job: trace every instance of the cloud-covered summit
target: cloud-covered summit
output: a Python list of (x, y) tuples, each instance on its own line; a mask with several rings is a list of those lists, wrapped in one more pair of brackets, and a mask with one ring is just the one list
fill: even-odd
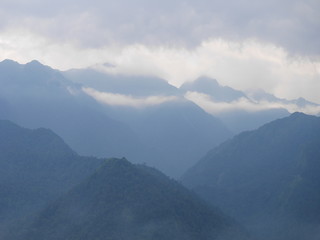
[(227, 0), (202, 0), (198, 1), (184, 0), (160, 1), (134, 0), (104, 1), (70, 0), (64, 1), (32, 0), (28, 1), (16, 0), (2, 0), (0, 12), (0, 60), (8, 58), (24, 63), (37, 59), (46, 64), (59, 69), (82, 68), (107, 62), (115, 67), (107, 69), (116, 74), (139, 75), (159, 77), (177, 86), (202, 76), (207, 76), (218, 79), (223, 84), (242, 90), (250, 88), (261, 88), (281, 98), (296, 98), (301, 97), (320, 102), (318, 91), (320, 87), (320, 32), (319, 1), (312, 0), (300, 1), (296, 0), (270, 1)]

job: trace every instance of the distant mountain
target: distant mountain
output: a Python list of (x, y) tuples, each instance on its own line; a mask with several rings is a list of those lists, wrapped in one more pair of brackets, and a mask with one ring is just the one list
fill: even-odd
[(235, 109), (231, 111), (222, 112), (216, 115), (227, 127), (235, 133), (238, 134), (244, 131), (252, 130), (256, 129), (269, 122), (285, 117), (289, 116), (290, 114), (286, 109), (280, 108), (276, 108), (274, 109), (267, 109), (256, 111), (249, 111), (242, 109)]
[(67, 79), (58, 71), (34, 61), (23, 65), (10, 60), (6, 60), (0, 63), (0, 98), (4, 100), (2, 105), (0, 99), (1, 117), (15, 122), (24, 127), (35, 128), (41, 127), (50, 128), (60, 136), (74, 149), (82, 155), (93, 155), (102, 157), (109, 156), (121, 157), (126, 156), (135, 156), (136, 152), (142, 151), (142, 145), (139, 141), (138, 137), (130, 127), (119, 121), (114, 120), (101, 111), (100, 106), (93, 99), (82, 92), (81, 86)]
[(64, 75), (76, 83), (81, 83), (84, 87), (88, 87), (96, 89), (103, 93), (104, 92), (139, 98), (143, 97), (162, 96), (176, 96), (177, 100), (155, 105), (154, 106), (138, 108), (122, 106), (116, 106), (104, 104), (103, 108), (106, 114), (116, 120), (123, 122), (133, 130), (147, 149), (143, 157), (140, 156), (134, 159), (129, 155), (126, 156), (136, 162), (142, 161), (161, 170), (171, 176), (178, 177), (191, 166), (208, 150), (232, 136), (232, 133), (226, 128), (222, 122), (213, 116), (207, 113), (198, 106), (190, 101), (184, 99), (179, 90), (166, 82), (165, 80), (150, 77), (116, 76), (91, 69), (83, 70), (71, 70), (63, 73)]
[[(185, 97), (194, 102), (209, 113), (220, 119), (232, 132), (239, 133), (243, 131), (256, 129), (266, 123), (289, 115), (289, 113), (283, 104), (274, 104), (274, 100), (281, 101), (272, 95), (261, 91), (259, 92), (252, 92), (248, 95), (247, 93), (237, 90), (227, 86), (222, 86), (214, 79), (206, 77), (202, 77), (192, 82), (183, 84), (179, 89), (181, 93), (185, 95)], [(268, 98), (264, 97), (268, 94)], [(259, 102), (263, 100), (266, 102)], [(195, 97), (192, 95), (198, 95)]]
[(224, 211), (237, 219), (259, 235), (259, 239), (277, 239), (281, 240), (292, 239), (318, 239), (320, 232), (320, 147), (320, 118), (300, 113), (294, 113), (289, 117), (274, 121), (255, 130), (242, 133), (212, 150), (184, 175), (182, 180), (185, 185), (193, 189), (210, 202), (218, 206)]
[(108, 113), (115, 118), (123, 121), (135, 131), (145, 145), (149, 147), (148, 159), (147, 164), (155, 167), (171, 176), (178, 177), (190, 167), (207, 151), (232, 136), (232, 133), (216, 118), (205, 112), (193, 103), (189, 101), (180, 100), (175, 102), (166, 103), (149, 108), (141, 109), (131, 109), (126, 111), (125, 109), (114, 109), (113, 114)]
[(71, 190), (61, 198), (50, 205), (38, 215), (35, 221), (22, 237), (25, 240), (49, 240), (72, 239), (83, 240), (102, 239), (106, 240), (111, 239), (135, 240), (146, 239), (155, 240), (160, 239), (207, 240), (221, 239), (225, 240), (232, 239), (248, 239), (247, 234), (235, 223), (230, 219), (226, 217), (218, 210), (209, 207), (201, 200), (174, 181), (170, 180), (158, 171), (144, 166), (133, 165), (124, 159), (113, 159), (108, 161), (90, 177)]
[(308, 106), (319, 106), (319, 104), (314, 103), (306, 100), (306, 99), (299, 97), (301, 98), (290, 100), (284, 99), (275, 97), (274, 95), (267, 93), (264, 91), (260, 89), (253, 91), (248, 91), (247, 94), (249, 97), (256, 101), (261, 101), (266, 100), (272, 102), (277, 102), (285, 104), (292, 104), (302, 108)]
[(10, 228), (10, 226), (15, 225), (42, 208), (51, 201), (55, 199), (85, 178), (93, 173), (96, 168), (102, 164), (102, 161), (94, 158), (80, 157), (64, 143), (62, 139), (48, 129), (39, 129), (33, 130), (22, 128), (9, 121), (0, 120), (0, 223), (0, 239), (10, 239), (3, 236)]
[(192, 82), (188, 82), (183, 84), (179, 89), (183, 92), (193, 91), (206, 94), (210, 96), (213, 100), (220, 102), (231, 102), (238, 99), (243, 97), (246, 98), (246, 96), (243, 92), (239, 91), (227, 86), (222, 86), (214, 79), (206, 77), (201, 77)]
[(89, 69), (75, 69), (66, 71), (62, 73), (65, 77), (71, 80), (76, 83), (96, 89), (100, 91), (128, 95), (141, 96), (170, 95), (177, 95), (179, 89), (169, 84), (164, 80), (159, 78), (151, 77), (140, 76), (136, 76), (114, 75), (88, 68)]
[[(25, 64), (19, 64), (8, 59), (0, 63), (0, 116), (4, 119), (9, 119), (25, 127), (35, 128), (40, 127), (50, 128), (60, 136), (76, 151), (82, 155), (91, 155), (101, 157), (126, 157), (134, 162), (146, 163), (158, 168), (171, 176), (178, 177), (187, 169), (193, 165), (197, 159), (214, 146), (229, 138), (232, 134), (221, 121), (212, 116), (193, 103), (181, 97), (178, 89), (172, 86), (162, 79), (146, 77), (135, 77), (115, 76), (88, 69), (84, 70), (73, 70), (62, 73), (36, 61)], [(145, 97), (174, 96), (176, 100), (144, 107), (120, 106), (108, 105), (100, 102), (83, 91), (83, 88), (92, 88), (102, 94), (108, 92), (116, 96), (120, 95), (136, 98), (142, 103)]]

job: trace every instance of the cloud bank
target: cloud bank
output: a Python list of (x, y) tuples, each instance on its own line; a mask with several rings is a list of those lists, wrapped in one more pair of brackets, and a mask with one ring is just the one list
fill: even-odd
[(90, 96), (100, 103), (112, 106), (122, 106), (138, 108), (143, 108), (151, 106), (159, 105), (167, 102), (176, 101), (178, 98), (174, 96), (151, 96), (143, 98), (138, 98), (121, 94), (111, 93), (105, 92), (101, 92), (91, 88), (82, 88), (83, 92)]
[(1, 0), (0, 17), (0, 60), (8, 58), (23, 63), (36, 59), (47, 65), (63, 70), (71, 68), (83, 68), (94, 65), (113, 64), (114, 68), (105, 68), (109, 73), (134, 75), (155, 76), (163, 78), (177, 87), (186, 81), (192, 81), (200, 76), (208, 76), (216, 79), (222, 84), (241, 90), (252, 88), (261, 88), (279, 97), (291, 99), (301, 97), (320, 103), (319, 91), (320, 87), (320, 2), (316, 0), (251, 1), (245, 0), (201, 0), (197, 1), (189, 0), (154, 1), (146, 0), (121, 0), (117, 1), (85, 0), (50, 1), (46, 0)]
[(279, 101), (273, 101), (263, 100), (255, 101), (251, 99), (243, 97), (231, 102), (218, 102), (213, 100), (209, 95), (197, 92), (186, 92), (185, 97), (189, 100), (195, 103), (207, 112), (213, 115), (218, 115), (222, 113), (232, 112), (233, 111), (242, 110), (248, 112), (257, 112), (266, 110), (279, 109), (284, 109), (289, 110), (287, 111), (291, 113), (298, 112), (303, 112), (307, 114), (316, 115), (320, 115), (320, 105), (308, 104), (304, 106), (300, 106), (296, 104), (292, 103), (287, 103)]
[(265, 1), (259, 0), (255, 1), (241, 0), (169, 0), (158, 1), (142, 0), (120, 0), (116, 1), (106, 0), (81, 0), (53, 1), (45, 0), (41, 1), (37, 0), (24, 1), (20, 0), (1, 0), (0, 20), (2, 29), (15, 28), (27, 29), (35, 33), (58, 42), (70, 41), (80, 46), (91, 47), (100, 47), (114, 43), (128, 45), (139, 43), (146, 44), (185, 46), (196, 46), (205, 40), (212, 38), (223, 38), (229, 40), (240, 40), (251, 38), (267, 41), (280, 46), (289, 52), (310, 55), (319, 55), (320, 31), (319, 33), (320, 19), (319, 14), (320, 2), (315, 0), (285, 0), (279, 1), (273, 0)]

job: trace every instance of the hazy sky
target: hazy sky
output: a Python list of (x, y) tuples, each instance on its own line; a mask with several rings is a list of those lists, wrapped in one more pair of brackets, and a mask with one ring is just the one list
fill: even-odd
[[(290, 98), (304, 97), (310, 100), (320, 103), (320, 0), (307, 0), (303, 1), (287, 0), (250, 1), (246, 0), (164, 0), (160, 1), (144, 0), (119, 0), (115, 1), (101, 0), (0, 0), (0, 60), (8, 58), (23, 63), (36, 59), (43, 63), (62, 70), (97, 65), (109, 72), (136, 75), (151, 75), (161, 77), (178, 86), (185, 81), (191, 81), (203, 75), (215, 78), (221, 83), (241, 90), (261, 88), (279, 97)], [(103, 67), (103, 63), (109, 63), (114, 67)]]

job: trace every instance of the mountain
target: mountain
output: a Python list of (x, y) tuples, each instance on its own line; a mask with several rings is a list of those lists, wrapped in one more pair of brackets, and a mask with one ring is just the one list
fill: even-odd
[(247, 96), (248, 96), (256, 101), (263, 101), (278, 102), (284, 104), (288, 104), (295, 105), (298, 107), (302, 108), (310, 106), (317, 107), (319, 107), (319, 104), (314, 103), (306, 100), (307, 99), (301, 98), (301, 97), (297, 99), (289, 100), (281, 98), (278, 98), (273, 95), (266, 92), (260, 89), (258, 89), (256, 90), (247, 92)]
[(250, 239), (244, 229), (219, 210), (209, 206), (188, 190), (155, 169), (140, 165), (134, 165), (123, 159), (102, 160), (91, 157), (81, 157), (68, 147), (60, 137), (50, 130), (42, 128), (34, 130), (23, 128), (7, 120), (0, 120), (0, 238), (13, 240), (24, 239), (114, 239), (240, 239)]
[[(110, 115), (117, 119), (121, 119), (135, 131), (145, 145), (149, 147), (148, 159), (147, 163), (171, 176), (178, 177), (195, 163), (195, 160), (200, 158), (205, 152), (232, 136), (232, 133), (216, 118), (208, 114), (193, 103), (189, 101), (180, 100), (151, 107), (151, 108), (126, 110), (122, 109), (114, 110), (119, 112)], [(120, 113), (122, 117), (115, 116)]]
[(66, 78), (71, 80), (76, 83), (96, 89), (105, 92), (122, 94), (126, 95), (143, 96), (168, 95), (175, 95), (179, 92), (177, 88), (169, 84), (164, 80), (159, 78), (142, 76), (130, 76), (109, 74), (105, 72), (101, 72), (94, 69), (89, 68), (87, 69), (74, 69), (66, 71), (62, 73)]
[(269, 122), (285, 117), (289, 116), (290, 114), (286, 109), (282, 108), (275, 108), (273, 109), (267, 109), (255, 111), (250, 111), (242, 109), (235, 109), (231, 111), (222, 112), (216, 115), (224, 124), (236, 134), (238, 134), (244, 131), (252, 130), (256, 129)]
[[(126, 157), (136, 163), (147, 163), (174, 177), (178, 177), (209, 149), (229, 138), (232, 134), (221, 121), (212, 116), (193, 103), (183, 98), (177, 89), (161, 79), (148, 77), (117, 76), (103, 73), (91, 69), (79, 70), (71, 70), (63, 73), (35, 61), (25, 64), (19, 64), (13, 61), (7, 60), (0, 63), (0, 117), (13, 121), (22, 126), (29, 128), (35, 128), (42, 127), (51, 129), (64, 139), (71, 148), (81, 155), (85, 155), (101, 157)], [(128, 98), (130, 103), (136, 101), (144, 103), (146, 99), (151, 98), (152, 102), (160, 97), (173, 97), (174, 100), (146, 106), (121, 106), (103, 103), (84, 91), (85, 88), (93, 89), (100, 94), (110, 93), (113, 97)]]
[(256, 130), (241, 133), (230, 140), (213, 149), (183, 176), (182, 181), (186, 186), (193, 189), (207, 200), (246, 225), (250, 229), (258, 235), (260, 239), (278, 239), (282, 240), (291, 239), (318, 239), (320, 232), (320, 174), (320, 118), (300, 113), (295, 113), (288, 117), (274, 121), (263, 126)]
[(133, 240), (148, 239), (182, 239), (186, 240), (225, 239), (248, 239), (247, 234), (232, 220), (225, 216), (218, 210), (210, 207), (193, 194), (174, 181), (169, 179), (156, 170), (142, 165), (134, 165), (123, 159), (110, 159), (91, 176), (75, 187), (40, 213), (31, 226), (21, 238), (27, 240), (33, 240), (44, 239), (48, 240), (71, 239), (83, 240), (102, 239), (106, 240), (127, 239)]
[(184, 93), (189, 92), (187, 91), (203, 93), (208, 95), (213, 99), (216, 101), (221, 102), (231, 102), (240, 98), (247, 98), (244, 92), (239, 91), (227, 86), (222, 86), (214, 79), (206, 77), (201, 77), (192, 82), (187, 82), (182, 85), (179, 89)]
[(109, 104), (102, 104), (104, 112), (112, 118), (124, 123), (134, 131), (146, 148), (143, 156), (134, 157), (127, 155), (125, 156), (135, 162), (143, 161), (173, 177), (178, 177), (196, 162), (205, 152), (232, 136), (232, 134), (219, 119), (207, 113), (194, 103), (183, 98), (179, 90), (161, 79), (149, 77), (142, 77), (113, 75), (97, 71), (92, 69), (66, 71), (62, 74), (78, 84), (82, 84), (83, 87), (95, 89), (102, 93), (110, 93), (130, 97), (141, 100), (149, 97), (170, 96), (175, 97), (175, 100), (163, 103), (145, 107), (120, 106)]
[(0, 220), (0, 239), (11, 239), (4, 236), (10, 228), (10, 226), (15, 225), (19, 222), (38, 211), (51, 201), (56, 198), (83, 179), (92, 174), (95, 169), (102, 164), (102, 161), (94, 158), (85, 157), (81, 157), (68, 147), (61, 138), (50, 130), (41, 128), (34, 130), (23, 128), (9, 121), (0, 120)]
[(100, 106), (93, 99), (82, 92), (81, 86), (65, 78), (60, 72), (42, 64), (36, 61), (25, 64), (19, 64), (10, 60), (6, 60), (0, 63), (0, 84), (1, 82), (0, 96), (1, 118), (13, 121), (22, 126), (29, 128), (35, 128), (42, 127), (51, 129), (64, 139), (74, 150), (83, 155), (93, 155), (102, 157), (109, 156), (121, 157), (134, 155), (143, 148), (139, 141), (138, 137), (130, 127), (119, 121), (113, 119), (101, 111)]
[[(194, 102), (209, 113), (220, 119), (226, 126), (230, 130), (235, 133), (239, 133), (243, 131), (255, 129), (273, 120), (290, 115), (288, 111), (288, 107), (296, 106), (297, 102), (295, 101), (287, 101), (275, 97), (262, 91), (252, 91), (248, 93), (237, 90), (227, 86), (222, 86), (214, 79), (206, 77), (201, 77), (192, 82), (183, 84), (179, 90), (186, 98)], [(302, 109), (305, 107), (307, 111), (308, 109), (306, 104)]]

